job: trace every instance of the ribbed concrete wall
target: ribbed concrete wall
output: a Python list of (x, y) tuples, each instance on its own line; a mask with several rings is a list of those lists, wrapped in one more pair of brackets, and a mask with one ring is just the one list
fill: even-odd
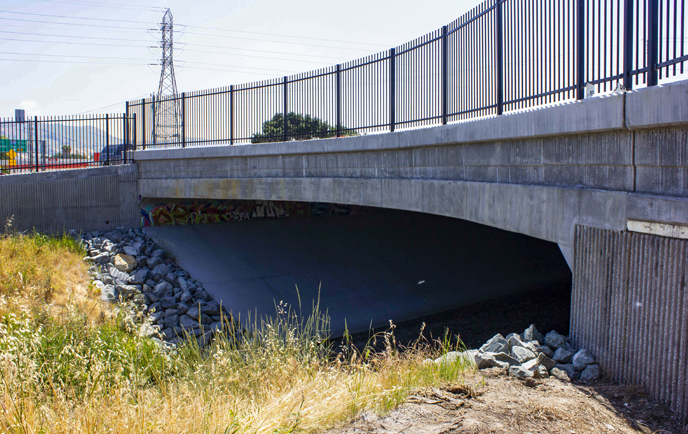
[(644, 385), (650, 394), (666, 402), (682, 417), (688, 418), (688, 294), (686, 290), (688, 241), (629, 232), (621, 232), (578, 226), (575, 235), (575, 264), (571, 315), (571, 335), (576, 346), (588, 348), (596, 354), (605, 372), (618, 381)]
[(80, 231), (109, 230), (118, 227), (130, 227), (139, 225), (139, 212), (137, 190), (138, 170), (136, 165), (122, 166), (17, 175), (0, 176), (0, 221), (4, 227), (7, 218), (13, 216), (13, 228), (24, 231), (35, 229), (40, 232), (49, 233), (57, 233), (72, 229)]

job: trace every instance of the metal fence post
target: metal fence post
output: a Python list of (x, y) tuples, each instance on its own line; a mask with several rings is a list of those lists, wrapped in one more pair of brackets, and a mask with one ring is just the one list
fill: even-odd
[(185, 118), (185, 92), (183, 92), (182, 95), (182, 106), (181, 110), (182, 114), (182, 138), (181, 136), (182, 142), (182, 147), (185, 148), (186, 144), (185, 123), (186, 125)]
[(157, 141), (156, 128), (157, 122), (156, 118), (157, 114), (156, 112), (158, 107), (156, 104), (155, 99), (156, 101), (155, 95), (152, 95), (152, 127), (152, 143), (153, 145), (157, 145)]
[(234, 145), (234, 85), (230, 85), (230, 140), (230, 145)]
[(633, 86), (631, 72), (632, 72), (633, 50), (633, 0), (624, 0), (624, 43), (623, 60), (624, 64), (623, 77), (623, 87), (627, 90), (631, 90)]
[(579, 101), (585, 98), (585, 60), (586, 56), (585, 37), (585, 0), (577, 0), (577, 11), (576, 15), (577, 23), (577, 29), (576, 76), (576, 84), (577, 88), (576, 97)]
[(110, 164), (110, 158), (109, 137), (109, 115), (107, 114), (105, 115), (106, 127), (106, 165), (109, 166)]
[(503, 34), (502, 0), (496, 0), (495, 17), (496, 21), (495, 25), (496, 31), (496, 78), (496, 97), (497, 115), (502, 115), (503, 111)]
[(395, 97), (395, 48), (391, 48), (389, 53), (390, 65), (390, 103), (390, 132), (394, 132), (395, 128), (395, 108), (396, 104)]
[(337, 63), (336, 68), (336, 137), (341, 137), (341, 65)]
[(288, 81), (287, 76), (284, 76), (283, 81), (283, 95), (284, 111), (283, 118), (284, 116), (283, 123), (283, 141), (287, 142), (287, 131), (288, 127), (287, 116), (288, 111), (287, 110), (288, 99), (287, 97)]
[[(137, 149), (137, 131), (136, 112), (132, 113), (132, 120), (133, 126), (132, 130), (133, 134), (133, 141), (132, 139), (133, 145), (133, 149), (131, 150), (136, 151)], [(132, 155), (132, 163), (133, 161), (133, 153)]]
[(129, 133), (128, 115), (129, 109), (129, 103), (128, 100), (125, 104), (125, 112), (123, 116), (124, 139), (123, 164), (127, 165), (127, 152), (130, 148)]
[(448, 101), (448, 46), (447, 27), (446, 25), (442, 27), (441, 41), (442, 49), (441, 69), (442, 68), (441, 88), (442, 108), (442, 124), (447, 125)]
[(34, 137), (35, 143), (36, 165), (36, 172), (40, 171), (39, 170), (39, 154), (38, 133), (38, 118), (36, 115), (34, 118)]
[(654, 86), (658, 84), (658, 70), (656, 66), (658, 62), (658, 57), (659, 51), (658, 47), (659, 43), (659, 0), (649, 0), (648, 5), (648, 33), (647, 54), (648, 86)]
[(142, 112), (142, 147), (144, 151), (146, 148), (146, 109), (145, 98), (141, 100)]

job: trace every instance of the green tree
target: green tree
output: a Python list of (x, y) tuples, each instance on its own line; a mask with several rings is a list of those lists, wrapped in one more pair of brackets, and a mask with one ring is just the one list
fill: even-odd
[[(287, 126), (288, 140), (303, 140), (329, 138), (336, 136), (336, 127), (316, 117), (289, 112), (287, 115)], [(277, 142), (284, 141), (284, 117), (283, 113), (277, 113), (269, 120), (263, 123), (262, 133), (255, 133), (251, 139), (251, 143), (256, 143)], [(342, 126), (341, 136), (354, 136), (358, 134), (354, 131), (348, 131)]]

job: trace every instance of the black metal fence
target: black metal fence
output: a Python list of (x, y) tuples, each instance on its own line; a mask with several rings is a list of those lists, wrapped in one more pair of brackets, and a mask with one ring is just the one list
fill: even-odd
[(133, 135), (136, 131), (135, 119), (123, 114), (104, 114), (85, 116), (69, 116), (10, 118), (0, 118), (0, 174), (4, 174), (80, 168), (106, 165), (125, 164), (131, 160), (131, 152), (136, 139)]
[[(159, 100), (153, 98), (128, 102), (127, 114), (138, 117), (136, 145), (141, 149), (153, 147), (257, 143), (385, 132), (453, 122), (508, 112), (569, 99), (584, 99), (586, 91), (600, 92), (656, 85), (661, 80), (682, 74), (688, 57), (685, 50), (685, 0), (487, 0), (463, 16), (435, 31), (388, 51), (318, 70), (270, 80), (175, 95)], [(167, 113), (164, 119), (155, 113)]]

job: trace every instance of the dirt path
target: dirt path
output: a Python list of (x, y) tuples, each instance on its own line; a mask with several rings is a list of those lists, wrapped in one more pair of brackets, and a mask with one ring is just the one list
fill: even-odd
[(384, 434), (400, 433), (417, 434), (466, 433), (546, 433), (561, 434), (586, 433), (688, 433), (688, 426), (681, 426), (666, 407), (647, 398), (637, 387), (617, 385), (602, 381), (592, 385), (578, 385), (551, 378), (528, 383), (506, 376), (498, 370), (485, 370), (468, 376), (462, 384), (448, 385), (441, 388), (420, 390), (408, 398), (404, 404), (383, 417), (367, 414), (343, 427), (328, 431), (329, 434), (375, 433)]

